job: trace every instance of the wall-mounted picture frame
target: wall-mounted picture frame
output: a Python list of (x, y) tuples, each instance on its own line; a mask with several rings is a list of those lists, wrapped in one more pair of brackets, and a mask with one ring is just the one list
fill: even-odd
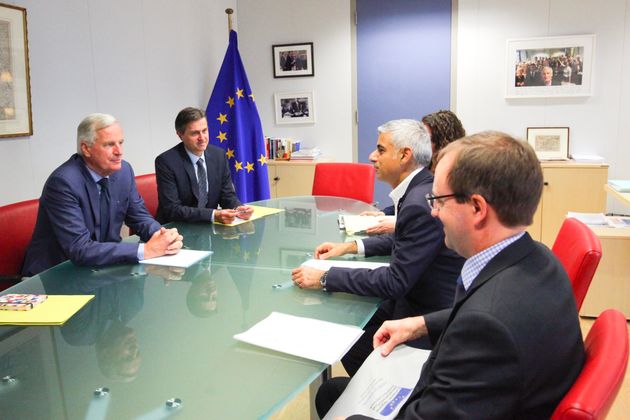
[(582, 97), (591, 95), (591, 77), (593, 66), (595, 43), (595, 34), (564, 36), (537, 38), (507, 39), (506, 78), (506, 98)]
[(292, 124), (315, 123), (315, 116), (314, 91), (303, 91), (301, 92), (296, 92), (274, 93), (274, 100), (275, 112), (276, 120), (276, 124)]
[(527, 141), (534, 148), (539, 160), (569, 160), (569, 127), (527, 127)]
[(33, 134), (32, 121), (27, 29), (26, 9), (12, 5), (0, 4), (0, 138), (29, 136)]
[(272, 47), (274, 78), (293, 77), (301, 77), (314, 76), (313, 42), (306, 42), (304, 43), (293, 44), (273, 45)]

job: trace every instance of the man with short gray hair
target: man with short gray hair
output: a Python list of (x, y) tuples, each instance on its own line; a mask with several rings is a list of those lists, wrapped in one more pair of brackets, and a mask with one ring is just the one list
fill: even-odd
[[(428, 169), (431, 165), (432, 151), (430, 136), (422, 122), (408, 119), (390, 121), (378, 128), (379, 135), (376, 148), (368, 157), (375, 167), (377, 178), (390, 184), (393, 189), (390, 195), (394, 203), (397, 218), (394, 232), (351, 242), (341, 243), (323, 243), (315, 249), (315, 258), (326, 259), (346, 254), (356, 254), (368, 256), (391, 255), (390, 266), (372, 270), (335, 268), (325, 271), (304, 267), (293, 270), (293, 281), (301, 288), (324, 289), (333, 292), (337, 291), (386, 298), (366, 326), (364, 334), (341, 361), (349, 374), (353, 375), (372, 350), (371, 336), (384, 321), (418, 315), (448, 307), (452, 304), (458, 275), (464, 262), (460, 256), (445, 247), (443, 228), (439, 220), (432, 217), (425, 196), (432, 191), (433, 176)], [(412, 344), (417, 347), (430, 348), (430, 341), (426, 337)]]
[[(98, 266), (135, 263), (141, 260), (179, 252), (183, 239), (176, 229), (165, 229), (149, 214), (137, 190), (133, 171), (130, 165), (122, 159), (124, 138), (122, 128), (113, 116), (106, 114), (89, 114), (77, 127), (77, 153), (53, 172), (46, 182), (40, 199), (37, 220), (32, 240), (27, 250), (22, 273), (26, 276), (32, 276), (68, 259), (77, 265)], [(137, 233), (145, 243), (121, 243), (120, 233), (123, 222)]]

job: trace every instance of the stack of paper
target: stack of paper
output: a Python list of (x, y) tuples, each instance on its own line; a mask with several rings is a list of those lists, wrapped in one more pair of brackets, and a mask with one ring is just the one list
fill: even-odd
[(246, 331), (233, 336), (236, 340), (277, 351), (329, 364), (337, 362), (349, 349), (363, 333), (362, 328), (307, 318), (294, 316), (276, 312), (272, 312), (269, 316), (256, 324)]
[(571, 212), (567, 212), (567, 218), (574, 218), (584, 223), (584, 224), (591, 225), (606, 226), (609, 224), (608, 221), (603, 213), (591, 213)]
[(630, 180), (609, 180), (608, 182), (610, 186), (614, 189), (619, 192), (625, 193), (630, 192)]
[(340, 218), (343, 224), (339, 226), (343, 226), (347, 234), (352, 235), (363, 233), (369, 228), (378, 225), (382, 221), (391, 221), (395, 222), (396, 218), (395, 216), (371, 216), (349, 215), (340, 215)]
[(375, 269), (381, 267), (388, 267), (390, 263), (386, 263), (368, 262), (359, 260), (355, 261), (349, 260), (329, 260), (313, 259), (309, 259), (300, 265), (322, 270), (327, 271), (333, 267), (350, 268), (362, 268)]
[(203, 251), (197, 250), (181, 249), (177, 254), (158, 257), (139, 261), (142, 264), (187, 268), (204, 258), (212, 254), (212, 251)]
[(603, 157), (598, 155), (578, 154), (572, 154), (571, 158), (575, 161), (577, 162), (584, 163), (601, 163), (605, 162)]

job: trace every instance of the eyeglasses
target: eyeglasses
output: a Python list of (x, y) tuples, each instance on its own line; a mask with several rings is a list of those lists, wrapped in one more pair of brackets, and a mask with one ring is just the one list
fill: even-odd
[(436, 196), (430, 193), (426, 193), (425, 197), (429, 206), (431, 209), (440, 210), (441, 207), (443, 207), (445, 201), (450, 198), (463, 198), (464, 195), (456, 193), (448, 194), (444, 195)]

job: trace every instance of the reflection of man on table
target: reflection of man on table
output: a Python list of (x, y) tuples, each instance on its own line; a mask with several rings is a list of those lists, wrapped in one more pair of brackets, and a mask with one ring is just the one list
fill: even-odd
[[(397, 208), (397, 219), (394, 233), (345, 243), (322, 243), (315, 251), (315, 258), (326, 259), (346, 254), (356, 254), (368, 256), (392, 254), (390, 266), (372, 270), (362, 269), (332, 268), (327, 272), (309, 267), (301, 267), (293, 270), (293, 281), (300, 287), (353, 293), (361, 295), (382, 297), (386, 299), (366, 326), (364, 334), (342, 360), (347, 372), (352, 376), (372, 350), (371, 337), (378, 327), (386, 320), (422, 314), (452, 306), (457, 276), (463, 263), (463, 259), (445, 247), (442, 224), (430, 215), (430, 210), (425, 197), (431, 190), (433, 176), (427, 169), (431, 163), (431, 144), (428, 133), (421, 122), (413, 120), (393, 120), (378, 128), (379, 135), (376, 150), (370, 154), (370, 159), (374, 164), (378, 179), (389, 183), (394, 188), (391, 195)], [(426, 337), (414, 344), (419, 347), (430, 348), (430, 341)]]
[[(382, 345), (381, 353), (387, 356), (397, 344), (423, 336), (430, 337), (435, 346), (423, 368), (418, 383), (399, 413), (399, 417), (437, 419), (468, 418), (498, 419), (515, 418), (548, 418), (580, 372), (584, 359), (584, 350), (575, 302), (569, 280), (561, 264), (544, 245), (534, 242), (525, 230), (532, 220), (541, 196), (543, 180), (539, 161), (529, 145), (501, 133), (488, 132), (472, 136), (450, 144), (441, 152), (436, 171), (432, 194), (428, 198), (432, 205), (432, 215), (443, 221), (446, 245), (467, 259), (460, 276), (454, 307), (433, 313), (384, 323), (374, 335), (373, 346)], [(322, 385), (317, 395), (317, 411), (324, 415), (348, 382), (347, 378), (336, 378)]]

